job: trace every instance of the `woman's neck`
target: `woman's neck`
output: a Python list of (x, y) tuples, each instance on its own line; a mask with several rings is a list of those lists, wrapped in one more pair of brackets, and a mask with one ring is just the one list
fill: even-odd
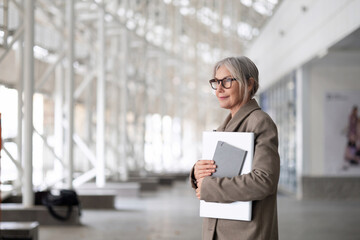
[(251, 100), (249, 98), (247, 101), (243, 101), (243, 102), (237, 105), (230, 109), (231, 117), (233, 118), (234, 116), (241, 108), (243, 106)]

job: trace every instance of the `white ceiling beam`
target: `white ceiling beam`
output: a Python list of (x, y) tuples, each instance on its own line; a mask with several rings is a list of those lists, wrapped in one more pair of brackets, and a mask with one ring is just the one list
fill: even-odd
[(343, 38), (355, 30), (360, 27), (360, 14), (358, 14), (360, 7), (360, 0), (296, 0), (298, 1), (285, 0), (265, 27), (258, 37), (246, 52), (245, 54), (252, 59), (259, 68), (262, 91), (278, 80), (286, 74), (324, 52), (330, 47)]

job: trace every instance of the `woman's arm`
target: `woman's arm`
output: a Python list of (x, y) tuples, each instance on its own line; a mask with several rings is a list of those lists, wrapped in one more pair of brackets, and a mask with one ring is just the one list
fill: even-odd
[(201, 199), (210, 202), (220, 202), (225, 203), (237, 201), (244, 201), (261, 200), (276, 192), (279, 177), (280, 167), (280, 161), (278, 151), (278, 140), (277, 129), (271, 118), (267, 116), (259, 122), (255, 121), (255, 125), (253, 131), (255, 134), (255, 148), (252, 166), (252, 170), (250, 173), (230, 178), (226, 178), (204, 177), (200, 191)]

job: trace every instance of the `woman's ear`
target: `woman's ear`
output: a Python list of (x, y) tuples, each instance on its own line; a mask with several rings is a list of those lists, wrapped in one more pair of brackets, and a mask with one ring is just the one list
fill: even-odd
[(248, 92), (251, 92), (253, 88), (254, 84), (254, 78), (252, 77), (251, 76), (248, 80), (248, 90), (247, 88)]

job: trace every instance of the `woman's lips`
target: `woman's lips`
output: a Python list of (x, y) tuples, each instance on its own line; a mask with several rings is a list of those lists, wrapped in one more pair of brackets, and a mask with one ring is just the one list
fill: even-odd
[(229, 96), (219, 96), (218, 98), (221, 100), (227, 99)]

